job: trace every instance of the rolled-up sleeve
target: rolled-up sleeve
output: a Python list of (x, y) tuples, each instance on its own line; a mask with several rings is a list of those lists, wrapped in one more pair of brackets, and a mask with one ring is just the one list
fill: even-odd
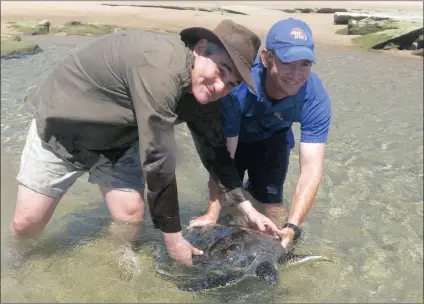
[(174, 125), (176, 118), (173, 108), (180, 97), (181, 92), (176, 79), (165, 70), (159, 70), (150, 66), (141, 66), (127, 70), (128, 87), (132, 98), (139, 132), (140, 158), (147, 186), (147, 200), (154, 226), (165, 232), (179, 232), (181, 229), (175, 168), (176, 170)]

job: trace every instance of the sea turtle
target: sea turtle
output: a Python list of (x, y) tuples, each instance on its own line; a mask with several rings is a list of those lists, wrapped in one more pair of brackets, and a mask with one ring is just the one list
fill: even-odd
[(203, 255), (193, 257), (193, 267), (183, 267), (176, 263), (171, 262), (165, 255), (159, 255), (156, 264), (156, 271), (174, 282), (178, 289), (186, 291), (197, 291), (213, 289), (234, 284), (249, 276), (253, 276), (272, 285), (276, 285), (278, 281), (277, 264), (292, 265), (315, 261), (329, 261), (323, 256), (298, 255), (284, 249), (279, 240), (271, 236), (240, 225), (230, 225), (213, 224), (202, 227), (188, 227), (183, 232), (183, 236), (195, 247), (203, 251)]

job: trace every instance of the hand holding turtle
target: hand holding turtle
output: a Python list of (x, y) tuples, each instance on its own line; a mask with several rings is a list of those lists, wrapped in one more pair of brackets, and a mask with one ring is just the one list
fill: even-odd
[(250, 201), (245, 201), (237, 205), (237, 208), (243, 213), (248, 224), (254, 228), (262, 232), (265, 232), (272, 235), (276, 235), (280, 232), (276, 225), (267, 217), (255, 209), (252, 205)]
[(203, 253), (202, 251), (194, 247), (183, 237), (181, 231), (176, 233), (164, 233), (164, 239), (168, 254), (172, 259), (180, 263), (188, 265), (192, 265), (192, 255), (202, 255)]

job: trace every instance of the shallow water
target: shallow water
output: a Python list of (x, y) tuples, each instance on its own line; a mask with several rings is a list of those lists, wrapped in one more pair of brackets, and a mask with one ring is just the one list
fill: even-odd
[[(2, 167), (1, 192), (1, 240), (2, 244), (1, 301), (8, 302), (209, 302), (215, 303), (240, 302), (423, 302), (423, 292), (423, 61), (419, 58), (404, 58), (344, 48), (336, 49), (317, 47), (318, 64), (313, 68), (321, 77), (333, 101), (333, 117), (326, 157), (324, 179), (313, 208), (302, 226), (306, 232), (305, 241), (296, 248), (299, 253), (313, 253), (330, 257), (332, 263), (319, 263), (291, 268), (280, 268), (280, 282), (275, 289), (253, 279), (248, 279), (237, 285), (209, 292), (189, 293), (180, 291), (153, 271), (153, 260), (149, 243), (153, 240), (160, 241), (160, 234), (153, 229), (148, 213), (135, 260), (139, 263), (139, 276), (128, 278), (116, 261), (116, 251), (107, 236), (110, 217), (98, 190), (86, 182), (86, 176), (80, 179), (60, 203), (44, 234), (30, 248), (29, 260), (21, 266), (10, 265), (7, 228), (13, 214), (16, 186), (15, 177), (19, 167), (20, 152), (23, 146), (32, 110), (23, 106), (23, 99), (27, 90), (43, 78), (62, 58), (91, 39), (82, 37), (31, 37), (40, 42), (44, 52), (19, 59), (1, 60), (1, 163)], [(186, 128), (180, 125), (177, 129), (178, 142), (183, 155), (177, 171), (181, 211), (184, 226), (193, 217), (201, 213), (207, 205), (206, 173), (200, 162)], [(291, 164), (285, 188), (285, 199), (290, 200), (295, 188), (298, 169), (297, 146), (291, 157)], [(299, 127), (295, 126), (295, 138), (299, 139)]]

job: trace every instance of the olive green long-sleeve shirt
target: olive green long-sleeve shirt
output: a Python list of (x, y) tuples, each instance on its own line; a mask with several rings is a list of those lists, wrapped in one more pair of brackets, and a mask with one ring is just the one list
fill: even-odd
[(164, 232), (176, 232), (181, 231), (175, 170), (176, 169), (175, 150), (174, 125), (185, 121), (191, 132), (198, 152), (203, 164), (217, 182), (226, 195), (226, 201), (232, 205), (246, 200), (241, 188), (242, 182), (227, 150), (219, 119), (219, 102), (202, 105), (197, 102), (192, 95), (186, 92), (191, 83), (191, 73), (194, 62), (193, 54), (185, 45), (178, 35), (166, 35), (137, 30), (126, 30), (101, 37), (68, 57), (57, 66), (44, 82), (29, 92), (26, 101), (34, 105), (36, 109), (35, 115), (38, 134), (60, 156), (70, 162), (77, 168), (88, 170), (102, 154), (114, 163), (131, 146), (139, 141), (141, 162), (147, 185), (147, 200), (154, 225)]

